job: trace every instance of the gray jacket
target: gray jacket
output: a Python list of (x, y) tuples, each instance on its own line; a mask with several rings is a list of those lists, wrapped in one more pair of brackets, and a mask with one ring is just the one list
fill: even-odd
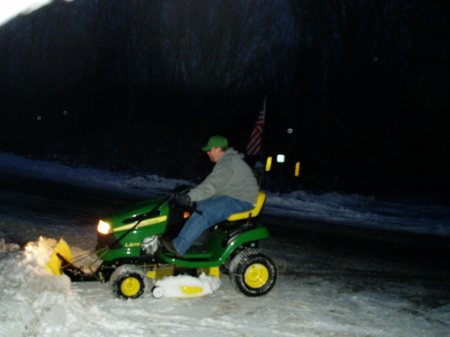
[(243, 155), (232, 148), (228, 148), (224, 153), (221, 159), (215, 164), (211, 173), (206, 177), (204, 181), (190, 191), (188, 194), (192, 201), (200, 201), (211, 197), (228, 196), (240, 200), (248, 202), (255, 205), (259, 188), (255, 177), (251, 169), (243, 159)]

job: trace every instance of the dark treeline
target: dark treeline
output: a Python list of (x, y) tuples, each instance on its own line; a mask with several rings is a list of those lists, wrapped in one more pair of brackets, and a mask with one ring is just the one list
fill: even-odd
[[(210, 170), (199, 148), (212, 133), (226, 134), (238, 150), (243, 151), (264, 97), (267, 96), (267, 118), (264, 147), (266, 155), (281, 151), (301, 160), (303, 169), (300, 181), (304, 188), (377, 194), (398, 192), (409, 193), (447, 192), (450, 141), (449, 56), (450, 32), (448, 18), (450, 3), (446, 0), (247, 0), (231, 1), (209, 0), (78, 0), (70, 2), (55, 0), (52, 4), (28, 15), (19, 17), (0, 28), (0, 145), (2, 149), (41, 158), (55, 156), (59, 159), (121, 170), (130, 169), (169, 176), (197, 179)], [(293, 128), (294, 134), (286, 134), (287, 127)]]

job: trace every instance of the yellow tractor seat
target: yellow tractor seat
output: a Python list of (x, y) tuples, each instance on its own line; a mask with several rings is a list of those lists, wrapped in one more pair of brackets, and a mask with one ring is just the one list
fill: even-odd
[(227, 220), (230, 221), (235, 221), (247, 219), (252, 218), (258, 216), (262, 209), (264, 205), (266, 198), (266, 193), (263, 191), (259, 191), (257, 198), (256, 205), (254, 208), (248, 211), (233, 214), (229, 216)]

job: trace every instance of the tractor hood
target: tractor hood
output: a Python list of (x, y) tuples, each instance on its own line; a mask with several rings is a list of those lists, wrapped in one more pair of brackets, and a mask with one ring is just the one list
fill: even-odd
[(107, 249), (107, 251), (102, 253), (101, 257), (104, 262), (112, 261), (125, 258), (138, 258), (141, 254), (143, 248), (142, 244), (144, 240), (164, 233), (166, 229), (169, 210), (168, 198), (157, 198), (135, 204), (112, 213), (107, 217), (103, 217), (99, 222), (97, 228), (97, 249)]
[[(137, 229), (153, 225), (167, 221), (168, 211), (168, 207), (167, 203), (160, 203), (165, 199), (159, 198), (149, 200), (128, 206), (111, 214), (107, 217), (103, 217), (99, 222), (98, 227), (98, 231), (102, 234), (117, 233), (129, 230), (135, 226)], [(138, 226), (136, 222), (139, 222)]]

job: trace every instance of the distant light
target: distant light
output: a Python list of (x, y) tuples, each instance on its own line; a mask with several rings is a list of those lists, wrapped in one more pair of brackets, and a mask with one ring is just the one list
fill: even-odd
[(54, 0), (2, 0), (0, 3), (0, 25), (4, 24), (15, 17), (20, 14), (28, 14), (37, 9), (52, 2)]
[(299, 177), (300, 173), (300, 170), (301, 166), (299, 161), (297, 161), (295, 165), (294, 175), (295, 177)]
[(68, 111), (66, 110), (65, 110), (61, 113), (65, 116), (69, 115), (68, 114)]
[(293, 133), (293, 128), (289, 128), (288, 127), (287, 132), (289, 135)]
[(285, 161), (285, 155), (283, 154), (278, 154), (276, 158), (277, 163), (284, 163)]
[(42, 120), (42, 116), (41, 115), (37, 115), (36, 119), (38, 120), (36, 121), (41, 121)]
[(268, 157), (267, 157), (265, 169), (266, 172), (269, 172), (271, 170), (272, 162), (272, 157), (270, 156)]

